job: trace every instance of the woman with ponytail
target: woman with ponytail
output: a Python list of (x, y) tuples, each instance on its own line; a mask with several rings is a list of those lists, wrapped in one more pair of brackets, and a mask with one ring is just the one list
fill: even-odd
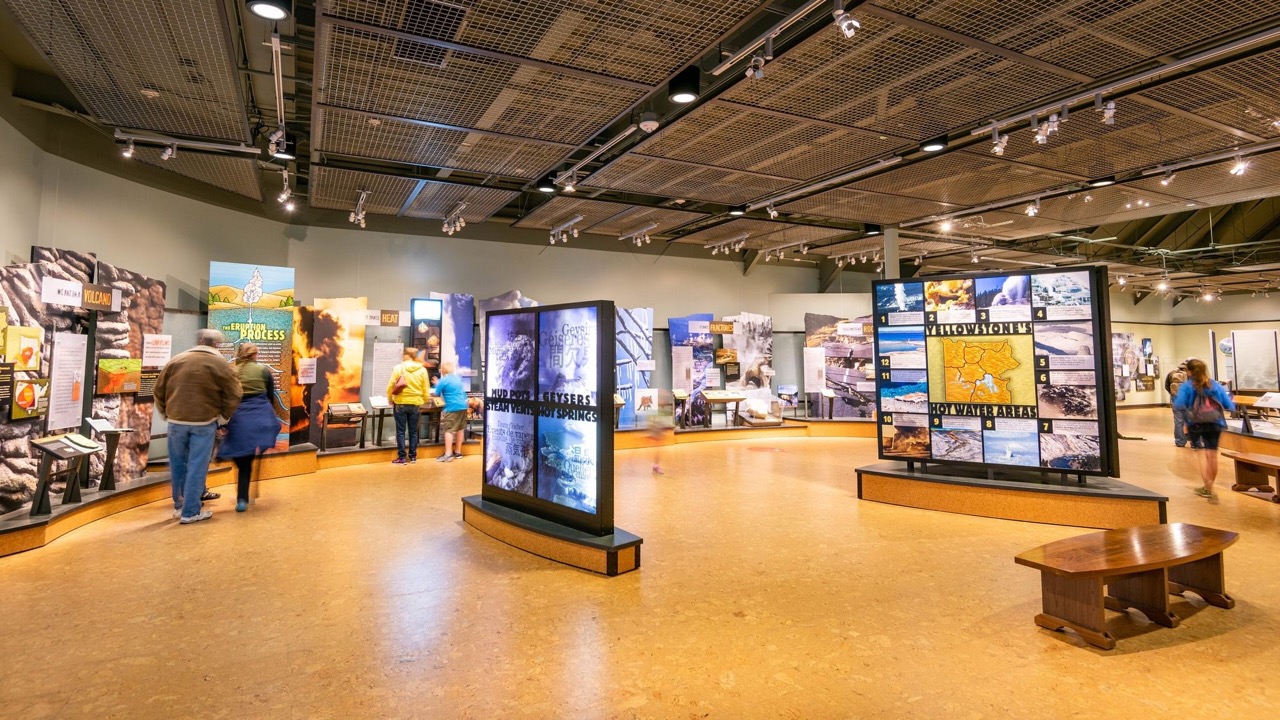
[(1222, 385), (1209, 377), (1205, 363), (1196, 358), (1187, 362), (1188, 379), (1180, 388), (1174, 402), (1174, 409), (1182, 411), (1186, 421), (1185, 433), (1196, 451), (1202, 485), (1194, 491), (1203, 497), (1212, 499), (1218, 468), (1218, 444), (1220, 433), (1226, 426), (1225, 413), (1236, 410), (1230, 396)]

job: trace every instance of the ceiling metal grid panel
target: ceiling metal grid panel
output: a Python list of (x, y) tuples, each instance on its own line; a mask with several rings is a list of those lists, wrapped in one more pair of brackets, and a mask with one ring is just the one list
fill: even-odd
[[(1122, 186), (1111, 186), (1054, 198), (1043, 200), (1038, 217), (1047, 220), (1059, 220), (1080, 227), (1099, 225), (1111, 222), (1120, 222), (1187, 210), (1187, 200), (1126, 185)], [(1023, 208), (1013, 208), (1014, 213)]]
[(642, 91), (463, 52), (453, 52), (443, 68), (396, 57), (396, 39), (384, 34), (324, 24), (322, 28), (322, 102), (336, 106), (576, 145), (586, 140), (640, 98)]
[(739, 218), (725, 223), (704, 229), (677, 239), (676, 242), (687, 244), (705, 245), (728, 240), (744, 233), (748, 233), (746, 240), (748, 244), (763, 238), (784, 228), (786, 224), (759, 220)]
[(396, 215), (405, 204), (419, 181), (414, 179), (394, 176), (316, 166), (312, 166), (309, 189), (311, 207), (348, 211), (354, 209), (362, 190), (371, 191), (364, 206), (367, 211), (375, 214)]
[(721, 169), (703, 169), (664, 160), (628, 154), (621, 157), (583, 181), (582, 186), (612, 189), (677, 198), (686, 198), (735, 205), (777, 193), (792, 184), (786, 181), (768, 179), (737, 171)]
[(189, 136), (245, 142), (250, 138), (237, 70), (231, 62), (222, 4), (217, 0), (192, 0), (180, 3), (160, 3), (149, 0), (81, 0), (57, 3), (46, 0), (3, 0), (41, 53), (52, 64), (93, 115), (111, 125)]
[[(1073, 113), (1068, 121), (1061, 124), (1060, 132), (1050, 137), (1045, 145), (1036, 144), (1030, 129), (1021, 129), (1011, 135), (1003, 158), (1008, 160), (1089, 178), (1103, 177), (1235, 147), (1241, 142), (1237, 137), (1128, 99), (1119, 99), (1113, 126), (1103, 125), (1099, 114), (1091, 110)], [(965, 152), (980, 156), (990, 156), (988, 143)]]
[(1234, 176), (1228, 173), (1235, 160), (1179, 171), (1167, 187), (1160, 184), (1160, 176), (1156, 176), (1127, 185), (1142, 191), (1161, 193), (1195, 201), (1202, 207), (1222, 205), (1280, 196), (1280, 152), (1273, 152), (1248, 159), (1249, 165), (1244, 175)]
[(1267, 138), (1280, 137), (1280, 94), (1276, 93), (1280, 85), (1280, 51), (1272, 51), (1185, 78), (1144, 92), (1146, 96), (1206, 118)]
[[(850, 254), (866, 255), (872, 259), (875, 253), (883, 252), (884, 237), (877, 235), (834, 244), (815, 249), (814, 252), (832, 257)], [(904, 260), (927, 254), (970, 247), (970, 243), (958, 239), (954, 241), (924, 240), (901, 237), (899, 245), (899, 257)]]
[(1042, 217), (1030, 217), (1014, 209), (1009, 212), (988, 212), (983, 214), (984, 227), (974, 230), (975, 234), (994, 239), (1021, 239), (1056, 232), (1060, 232), (1079, 228), (1080, 224)]
[(1274, 16), (1277, 8), (1272, 0), (1071, 0), (877, 0), (879, 6), (1046, 61), (1072, 71), (1094, 77), (1102, 77), (1144, 61), (1213, 39)]
[(163, 148), (145, 146), (136, 146), (133, 159), (258, 201), (262, 200), (261, 180), (256, 159), (246, 156), (216, 155), (180, 150), (177, 155), (166, 161), (160, 159)]
[(810, 215), (820, 217), (884, 224), (894, 224), (948, 212), (959, 208), (959, 206), (900, 196), (836, 188), (778, 207), (782, 212)]
[(640, 154), (803, 180), (815, 178), (884, 154), (903, 141), (859, 130), (848, 129), (755, 111), (750, 108), (711, 101), (656, 134), (635, 149)]
[(525, 178), (533, 178), (547, 167), (558, 161), (567, 151), (565, 147), (459, 131), (434, 128), (386, 119), (375, 119), (359, 113), (329, 110), (322, 112), (321, 134), (316, 146), (322, 151), (358, 157), (369, 157), (400, 162)]
[(422, 189), (404, 214), (409, 217), (437, 220), (443, 220), (450, 215), (459, 202), (466, 202), (466, 207), (461, 216), (469, 223), (478, 223), (486, 220), (517, 196), (517, 192), (491, 188), (474, 187), (429, 181), (423, 181)]
[[(449, 5), (466, 7), (466, 18), (457, 39), (463, 44), (655, 85), (714, 43), (725, 32), (760, 5), (758, 0), (626, 0), (603, 2), (596, 0), (448, 0)], [(366, 0), (332, 0), (326, 4), (333, 15), (428, 36), (438, 33), (441, 11), (423, 12), (414, 6), (439, 4), (423, 0), (392, 0), (381, 2)]]
[(662, 208), (630, 206), (613, 216), (591, 227), (588, 232), (596, 234), (620, 236), (634, 232), (651, 223), (657, 223), (657, 227), (646, 232), (650, 235), (661, 234), (706, 216), (702, 213)]
[(548, 230), (565, 222), (577, 215), (583, 215), (583, 220), (576, 224), (579, 230), (590, 232), (593, 226), (621, 212), (629, 207), (623, 204), (589, 199), (557, 196), (535, 208), (515, 223), (512, 227), (540, 229)]
[(1011, 163), (997, 158), (964, 152), (958, 152), (938, 156), (857, 182), (849, 187), (855, 190), (864, 190), (932, 200), (937, 202), (968, 206), (975, 206), (1009, 197), (1055, 188), (1073, 180), (1070, 176)]
[(872, 16), (860, 16), (863, 28), (853, 43), (834, 32), (820, 32), (768, 65), (764, 80), (739, 83), (725, 94), (724, 99), (922, 141), (967, 123), (980, 121), (1070, 87), (1072, 83), (1058, 75), (969, 48), (952, 40), (896, 25)]
[(785, 225), (780, 229), (770, 234), (748, 239), (747, 246), (757, 249), (767, 249), (799, 242), (814, 243), (845, 235), (849, 235), (852, 231), (801, 225)]

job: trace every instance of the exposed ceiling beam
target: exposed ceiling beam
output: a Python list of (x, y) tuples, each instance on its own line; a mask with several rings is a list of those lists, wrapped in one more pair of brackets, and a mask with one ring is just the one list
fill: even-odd
[(744, 250), (742, 263), (743, 267), (742, 272), (744, 277), (749, 275), (750, 271), (764, 258), (764, 253), (756, 250)]

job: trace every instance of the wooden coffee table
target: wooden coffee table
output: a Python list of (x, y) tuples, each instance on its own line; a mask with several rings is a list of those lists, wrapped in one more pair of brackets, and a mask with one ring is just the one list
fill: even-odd
[(1235, 602), (1226, 592), (1222, 552), (1238, 540), (1237, 533), (1181, 523), (1172, 524), (1140, 526), (1098, 532), (1049, 543), (1015, 556), (1015, 563), (1041, 570), (1043, 612), (1035, 617), (1036, 624), (1050, 630), (1072, 629), (1090, 644), (1106, 650), (1115, 648), (1115, 638), (1106, 631), (1104, 610), (1137, 609), (1158, 625), (1177, 627), (1180, 620), (1170, 612), (1168, 595), (1193, 591), (1211, 605), (1229, 609)]

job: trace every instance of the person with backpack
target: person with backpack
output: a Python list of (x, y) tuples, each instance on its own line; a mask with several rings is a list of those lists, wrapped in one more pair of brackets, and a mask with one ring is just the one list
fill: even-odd
[(1195, 358), (1189, 358), (1180, 364), (1174, 370), (1167, 374), (1164, 382), (1166, 391), (1171, 401), (1175, 443), (1177, 447), (1186, 447), (1187, 438), (1183, 428), (1186, 424), (1185, 413), (1174, 405), (1173, 401), (1177, 396), (1180, 389), (1187, 379), (1187, 363)]
[[(416, 463), (420, 409), (427, 399), (429, 375), (425, 367), (419, 362), (417, 349), (406, 347), (402, 354), (403, 361), (393, 369), (387, 388), (387, 396), (394, 405), (397, 447), (397, 458), (391, 462), (399, 465)], [(408, 437), (408, 445), (406, 453), (406, 433)]]
[(276, 397), (276, 388), (273, 374), (268, 367), (257, 362), (259, 350), (254, 342), (244, 341), (238, 346), (234, 366), (239, 379), (242, 392), (242, 400), (227, 424), (224, 436), (217, 452), (218, 458), (231, 460), (237, 469), (237, 512), (245, 512), (249, 505), (250, 485), (255, 457), (275, 447), (281, 428), (281, 423), (273, 408)]
[(1202, 361), (1193, 358), (1187, 363), (1188, 380), (1182, 384), (1174, 401), (1174, 407), (1183, 411), (1186, 419), (1185, 433), (1195, 449), (1202, 452), (1196, 452), (1202, 486), (1193, 490), (1202, 497), (1214, 499), (1213, 487), (1218, 472), (1218, 442), (1221, 431), (1226, 427), (1225, 413), (1236, 410), (1230, 396), (1222, 385), (1208, 376), (1206, 364)]

